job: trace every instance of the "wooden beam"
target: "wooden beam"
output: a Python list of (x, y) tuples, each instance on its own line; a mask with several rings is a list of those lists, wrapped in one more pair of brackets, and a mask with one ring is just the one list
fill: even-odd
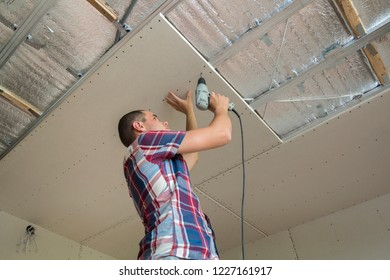
[[(335, 1), (344, 17), (351, 30), (356, 38), (359, 38), (367, 34), (363, 23), (352, 1), (350, 0), (335, 0)], [(366, 47), (362, 48), (363, 53), (365, 54), (371, 66), (372, 70), (382, 85), (386, 84), (389, 80), (389, 74), (374, 44), (370, 42)]]
[(352, 1), (350, 0), (336, 0), (336, 2), (347, 23), (351, 29), (355, 37), (359, 38), (362, 36), (366, 35), (366, 31), (358, 13)]
[(376, 75), (381, 84), (382, 85), (383, 85), (389, 82), (389, 74), (374, 44), (372, 42), (362, 49), (369, 61), (373, 71)]
[(115, 10), (110, 7), (106, 4), (98, 0), (86, 0), (96, 9), (111, 22), (117, 21), (118, 20), (118, 16), (115, 11)]
[(0, 87), (0, 96), (7, 100), (10, 103), (21, 110), (27, 113), (36, 117), (41, 117), (42, 113), (39, 109), (20, 97), (8, 90), (1, 86)]

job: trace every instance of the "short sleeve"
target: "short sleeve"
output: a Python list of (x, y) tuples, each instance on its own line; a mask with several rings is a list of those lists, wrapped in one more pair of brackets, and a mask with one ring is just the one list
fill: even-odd
[(185, 131), (149, 131), (142, 134), (138, 137), (138, 145), (142, 150), (147, 160), (156, 164), (167, 159), (173, 158), (177, 153), (178, 148), (183, 140), (185, 135)]

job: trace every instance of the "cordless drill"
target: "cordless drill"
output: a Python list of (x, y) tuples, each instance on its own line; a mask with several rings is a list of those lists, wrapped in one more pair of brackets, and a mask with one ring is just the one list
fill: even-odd
[[(209, 108), (210, 100), (210, 93), (206, 84), (205, 78), (201, 77), (198, 80), (197, 86), (195, 94), (196, 104), (197, 108), (204, 111), (208, 109)], [(234, 103), (230, 103), (229, 106), (228, 111), (232, 111), (234, 107)]]

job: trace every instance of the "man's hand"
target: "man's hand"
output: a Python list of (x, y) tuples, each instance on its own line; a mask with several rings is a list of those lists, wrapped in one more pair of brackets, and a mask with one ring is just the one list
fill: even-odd
[(225, 113), (228, 111), (229, 105), (229, 98), (223, 95), (216, 93), (212, 92), (210, 96), (210, 104), (208, 109), (215, 114), (220, 112)]
[(186, 115), (192, 113), (193, 109), (192, 95), (192, 91), (189, 90), (187, 93), (186, 99), (182, 99), (177, 96), (172, 92), (169, 92), (165, 99), (167, 103), (171, 106), (176, 110), (185, 114)]

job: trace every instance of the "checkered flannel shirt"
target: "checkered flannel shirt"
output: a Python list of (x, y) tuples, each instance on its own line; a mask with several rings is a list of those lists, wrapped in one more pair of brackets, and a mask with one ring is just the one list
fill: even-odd
[(130, 195), (143, 222), (145, 230), (145, 237), (140, 241), (138, 259), (158, 259), (169, 256), (173, 256), (184, 259), (218, 259), (218, 254), (214, 243), (212, 230), (201, 209), (198, 198), (192, 190), (187, 165), (182, 156), (177, 151), (185, 135), (184, 131), (149, 131), (139, 136), (129, 147), (129, 156), (124, 159), (124, 172), (128, 185)]

